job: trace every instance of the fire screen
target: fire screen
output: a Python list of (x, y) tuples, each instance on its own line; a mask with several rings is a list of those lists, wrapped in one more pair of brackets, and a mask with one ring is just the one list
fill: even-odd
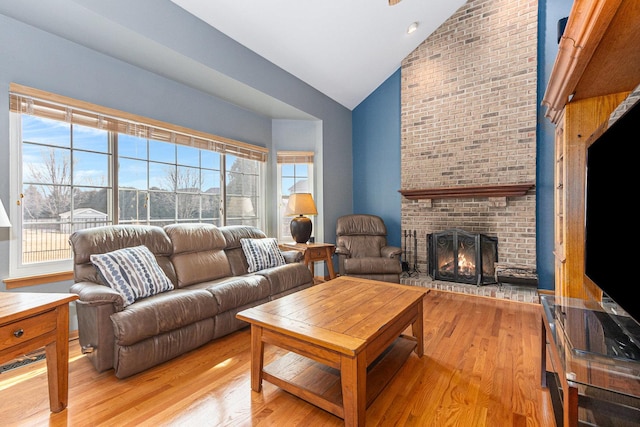
[(428, 270), (431, 277), (435, 280), (440, 280), (475, 284), (479, 286), (496, 282), (495, 277), (495, 264), (498, 260), (497, 251), (497, 238), (475, 233), (471, 233), (458, 229), (453, 229), (427, 235), (428, 261)]

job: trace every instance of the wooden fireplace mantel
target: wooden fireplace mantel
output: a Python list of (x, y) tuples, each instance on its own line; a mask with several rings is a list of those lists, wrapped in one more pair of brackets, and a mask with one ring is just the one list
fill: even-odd
[(460, 198), (489, 197), (510, 197), (523, 196), (536, 185), (532, 183), (524, 183), (522, 184), (486, 185), (478, 186), (454, 187), (431, 188), (427, 189), (399, 190), (402, 195), (408, 199), (412, 200), (427, 199)]

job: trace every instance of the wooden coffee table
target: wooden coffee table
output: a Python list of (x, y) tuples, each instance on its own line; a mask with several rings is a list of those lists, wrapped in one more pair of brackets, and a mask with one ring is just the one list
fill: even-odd
[[(251, 386), (254, 391), (260, 392), (263, 379), (343, 419), (347, 426), (364, 425), (366, 409), (393, 377), (414, 350), (420, 358), (423, 354), (423, 301), (428, 289), (343, 276), (239, 313), (236, 318), (251, 323)], [(288, 354), (264, 367), (264, 344), (270, 344), (289, 350)], [(402, 334), (411, 325), (412, 337)]]

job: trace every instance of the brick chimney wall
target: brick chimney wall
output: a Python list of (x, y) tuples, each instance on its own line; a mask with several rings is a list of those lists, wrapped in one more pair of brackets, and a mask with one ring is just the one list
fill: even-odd
[[(536, 183), (537, 41), (537, 0), (470, 0), (401, 63), (401, 188), (405, 190), (508, 184)], [(456, 228), (498, 237), (498, 262), (536, 267), (536, 202), (534, 188), (524, 196), (489, 198), (485, 197), (421, 200), (402, 199), (401, 225), (403, 230), (417, 230), (417, 264), (421, 272), (426, 273), (426, 234)]]

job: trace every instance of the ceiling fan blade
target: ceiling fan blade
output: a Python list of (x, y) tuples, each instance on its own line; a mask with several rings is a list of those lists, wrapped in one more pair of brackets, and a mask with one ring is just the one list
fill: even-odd
[(388, 0), (389, 5), (392, 6), (397, 4), (402, 0)]

